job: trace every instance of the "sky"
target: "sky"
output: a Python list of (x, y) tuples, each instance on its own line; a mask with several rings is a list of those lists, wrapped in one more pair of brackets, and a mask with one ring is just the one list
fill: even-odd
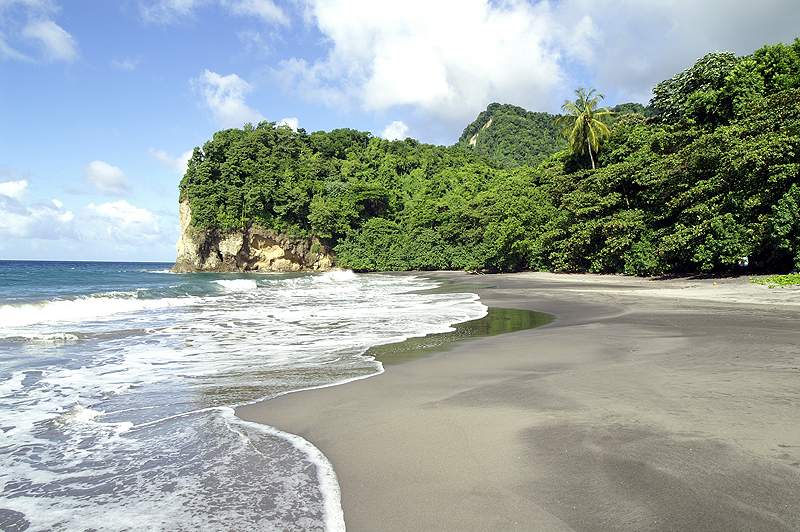
[(605, 96), (604, 105), (632, 102), (648, 103), (653, 85), (691, 66), (699, 57), (716, 50), (746, 55), (767, 44), (790, 43), (800, 34), (800, 11), (796, 0), (538, 0), (118, 0), (0, 0), (0, 260), (175, 261), (178, 232), (178, 186), (191, 152), (219, 130), (267, 120), (312, 132), (348, 127), (390, 139), (411, 137), (426, 143), (452, 145), (466, 127), (493, 101), (556, 114), (577, 87), (593, 87)]

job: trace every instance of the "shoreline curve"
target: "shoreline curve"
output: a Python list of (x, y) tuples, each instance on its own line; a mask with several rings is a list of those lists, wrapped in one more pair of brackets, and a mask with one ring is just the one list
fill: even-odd
[[(706, 280), (654, 280), (616, 276), (569, 275), (528, 272), (487, 276), (497, 288), (473, 290), (487, 306), (534, 310), (560, 316), (550, 326), (473, 340), (413, 363), (391, 366), (379, 375), (338, 386), (298, 392), (235, 409), (241, 419), (267, 424), (310, 441), (331, 461), (339, 481), (347, 531), (466, 530), (681, 530), (685, 531), (794, 530), (800, 528), (800, 361), (796, 338), (800, 304), (800, 289), (771, 290), (741, 278)], [(426, 277), (467, 282), (462, 272), (424, 272)]]

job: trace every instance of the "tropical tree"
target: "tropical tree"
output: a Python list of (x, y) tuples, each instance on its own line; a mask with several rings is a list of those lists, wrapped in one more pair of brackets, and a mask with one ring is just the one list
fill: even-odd
[(584, 155), (588, 151), (592, 164), (592, 169), (596, 168), (594, 157), (592, 152), (597, 153), (602, 139), (610, 135), (610, 131), (605, 122), (615, 115), (608, 107), (598, 107), (599, 101), (605, 96), (601, 94), (595, 94), (596, 90), (580, 88), (575, 90), (576, 100), (566, 100), (561, 109), (564, 114), (555, 120), (555, 125), (561, 127), (560, 136), (568, 140), (574, 154)]

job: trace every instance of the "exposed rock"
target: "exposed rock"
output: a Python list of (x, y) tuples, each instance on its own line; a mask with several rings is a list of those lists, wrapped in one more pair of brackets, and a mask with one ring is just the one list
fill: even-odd
[(188, 201), (182, 200), (179, 209), (181, 229), (181, 235), (176, 245), (177, 253), (177, 260), (172, 270), (176, 272), (229, 272), (252, 271), (315, 271), (332, 269), (336, 259), (330, 249), (315, 238), (305, 239), (288, 237), (273, 230), (259, 227), (252, 227), (246, 230), (223, 233), (216, 230), (198, 231), (191, 224), (191, 213)]
[[(469, 142), (473, 147), (476, 146), (477, 141), (480, 131), (477, 131), (471, 138)], [(480, 130), (485, 129), (492, 125), (493, 117), (490, 117), (488, 121)]]

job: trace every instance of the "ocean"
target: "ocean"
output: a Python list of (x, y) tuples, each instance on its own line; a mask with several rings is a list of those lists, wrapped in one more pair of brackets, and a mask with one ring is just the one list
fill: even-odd
[(439, 283), (421, 276), (353, 273), (173, 274), (166, 263), (0, 261), (0, 531), (344, 531), (338, 484), (330, 462), (309, 442), (271, 427), (245, 422), (233, 416), (234, 407), (294, 391), (341, 383), (378, 374), (384, 369), (367, 351), (378, 346), (453, 330), (452, 325), (486, 316), (487, 309), (474, 294), (430, 291)]

